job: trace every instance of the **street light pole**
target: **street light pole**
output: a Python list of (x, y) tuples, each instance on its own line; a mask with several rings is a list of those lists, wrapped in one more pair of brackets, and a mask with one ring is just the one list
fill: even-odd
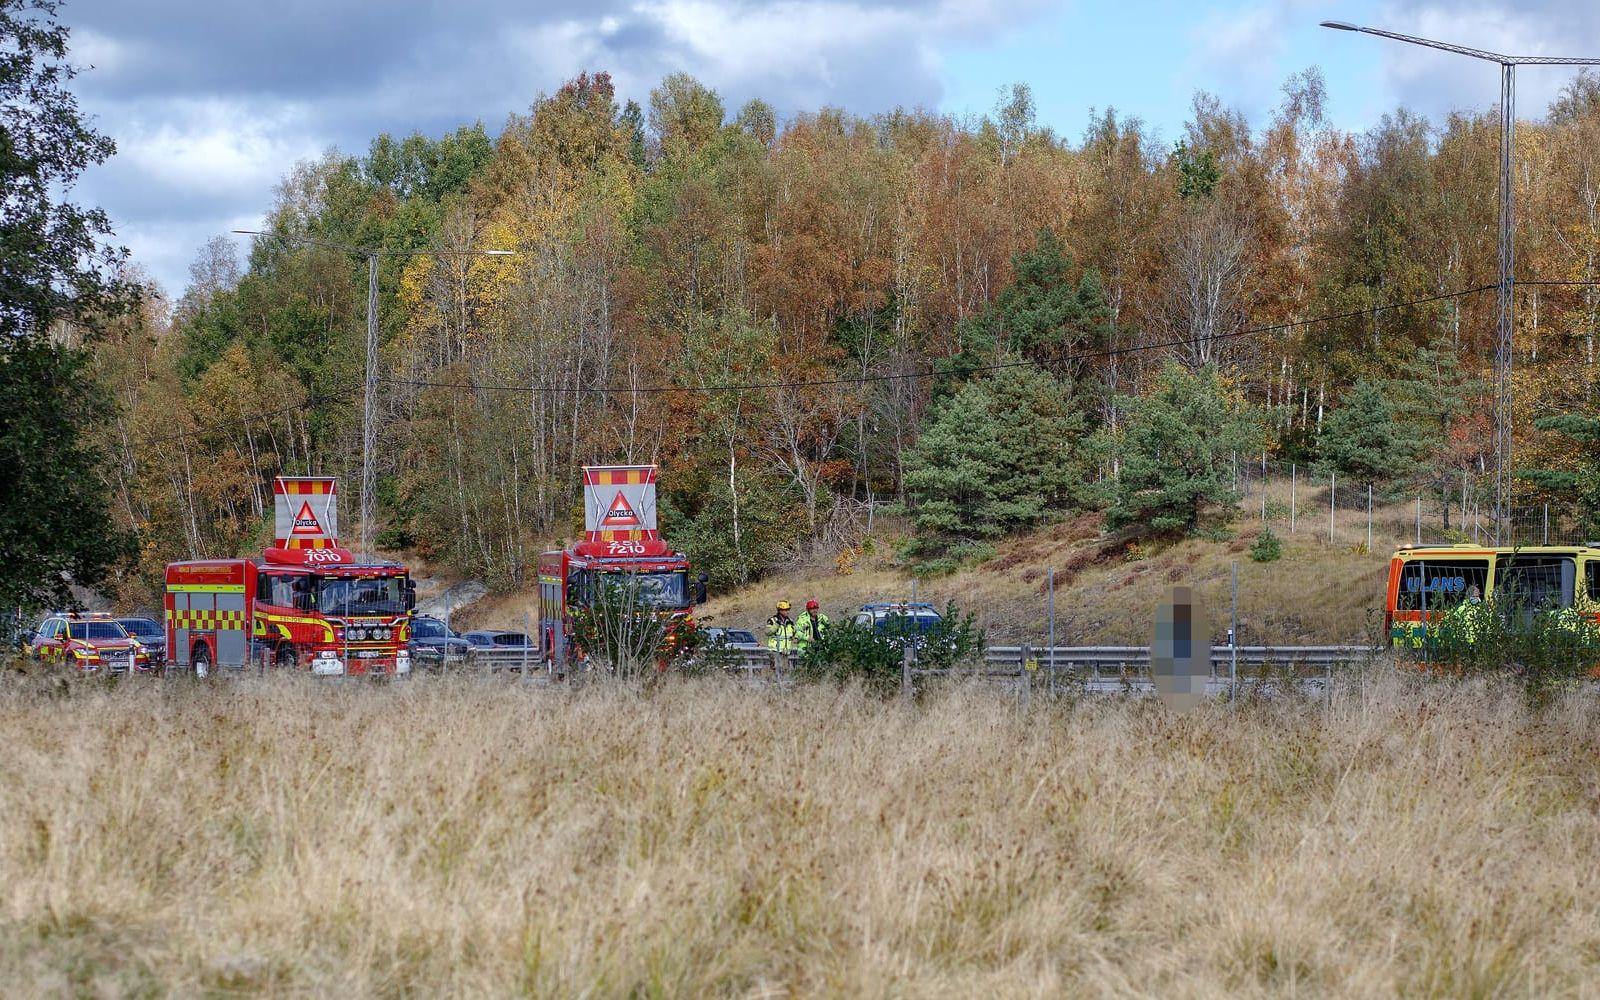
[(375, 490), (375, 456), (377, 448), (376, 406), (378, 369), (378, 253), (369, 249), (366, 253), (368, 265), (368, 289), (366, 311), (366, 359), (363, 401), (363, 424), (360, 510), (361, 524), (360, 534), (361, 554), (364, 561), (370, 558), (370, 526), (372, 522), (373, 495)]
[(369, 265), (366, 310), (366, 356), (363, 401), (361, 487), (360, 492), (360, 554), (363, 560), (370, 560), (373, 500), (375, 492), (375, 459), (377, 447), (378, 323), (378, 268), (380, 256), (447, 256), (451, 255), (514, 256), (518, 251), (500, 249), (458, 250), (443, 248), (416, 250), (387, 250), (379, 248), (357, 247), (310, 238), (255, 231), (233, 230), (235, 234), (252, 236), (286, 243), (318, 246), (364, 257)]
[(1513, 366), (1514, 310), (1514, 212), (1513, 163), (1515, 116), (1515, 72), (1518, 65), (1544, 65), (1577, 66), (1600, 65), (1600, 58), (1579, 58), (1506, 55), (1339, 21), (1322, 21), (1321, 27), (1363, 33), (1462, 55), (1498, 64), (1501, 70), (1500, 116), (1501, 126), (1496, 342), (1495, 347), (1495, 438), (1496, 464), (1494, 538), (1499, 545), (1502, 531), (1509, 533), (1510, 471), (1512, 460), (1512, 398), (1510, 374)]

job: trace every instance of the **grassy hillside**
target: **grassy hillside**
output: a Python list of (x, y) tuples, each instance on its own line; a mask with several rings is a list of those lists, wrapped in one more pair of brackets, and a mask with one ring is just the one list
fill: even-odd
[(571, 691), (433, 677), (391, 687), (316, 684), (295, 676), (210, 686), (187, 683), (56, 684), (8, 670), (0, 682), (0, 979), (14, 995), (674, 995), (1006, 996), (1047, 994), (1516, 996), (1583, 993), (1600, 975), (1600, 905), (1589, 887), (1599, 844), (1595, 701), (1577, 697), (1534, 719), (1516, 696), (1384, 676), (1320, 702), (1206, 707), (1184, 718), (1126, 699), (1019, 707), (993, 691), (956, 689), (911, 708), (817, 686), (777, 697), (720, 679), (672, 683), (649, 695), (608, 687)]
[[(1056, 571), (1057, 641), (1062, 644), (1147, 644), (1155, 609), (1178, 583), (1197, 588), (1218, 637), (1228, 625), (1231, 566), (1238, 562), (1241, 643), (1339, 643), (1371, 640), (1379, 630), (1389, 552), (1412, 538), (1398, 533), (1411, 508), (1403, 504), (1376, 511), (1372, 551), (1366, 551), (1366, 512), (1340, 511), (1330, 543), (1326, 510), (1304, 512), (1293, 533), (1281, 519), (1271, 525), (1283, 542), (1283, 558), (1267, 565), (1250, 561), (1249, 550), (1261, 527), (1257, 515), (1244, 511), (1213, 537), (1153, 543), (1104, 534), (1099, 516), (1086, 516), (1003, 541), (993, 559), (948, 576), (914, 581), (894, 555), (906, 528), (892, 518), (881, 518), (869, 544), (842, 560), (828, 552), (774, 572), (756, 584), (731, 593), (715, 594), (697, 616), (706, 624), (758, 627), (781, 598), (800, 606), (814, 596), (836, 620), (868, 601), (907, 599), (913, 594), (941, 605), (950, 600), (977, 614), (993, 642), (1042, 642), (1046, 635), (1046, 573)], [(521, 629), (524, 615), (536, 620), (535, 594), (530, 592), (488, 596), (461, 614), (460, 622)]]

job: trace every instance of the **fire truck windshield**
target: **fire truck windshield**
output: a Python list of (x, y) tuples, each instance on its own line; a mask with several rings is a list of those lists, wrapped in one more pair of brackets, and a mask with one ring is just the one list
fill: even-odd
[(677, 608), (688, 606), (686, 579), (685, 573), (681, 571), (651, 573), (610, 573), (606, 575), (627, 591), (636, 588), (637, 602), (657, 607)]
[(318, 581), (317, 608), (325, 614), (343, 615), (398, 614), (406, 611), (404, 577), (394, 576), (377, 578), (326, 578)]

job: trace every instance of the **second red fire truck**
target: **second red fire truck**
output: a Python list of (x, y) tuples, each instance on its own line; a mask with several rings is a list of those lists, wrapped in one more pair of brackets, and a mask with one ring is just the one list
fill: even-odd
[(656, 515), (657, 466), (588, 466), (583, 469), (585, 496), (585, 538), (567, 548), (543, 553), (539, 566), (540, 643), (545, 660), (559, 667), (585, 654), (574, 645), (573, 611), (592, 606), (605, 587), (624, 584), (635, 598), (687, 627), (692, 627), (690, 612), (696, 602), (704, 599), (705, 579), (691, 580), (688, 556), (672, 550), (660, 536)]
[(409, 674), (411, 666), (407, 642), (415, 589), (404, 566), (391, 563), (361, 563), (337, 542), (337, 481), (328, 477), (280, 477), (275, 480), (275, 541), (258, 559), (215, 559), (178, 562), (167, 565), (165, 599), (168, 664), (203, 677), (220, 668), (273, 667), (304, 670), (324, 676)]

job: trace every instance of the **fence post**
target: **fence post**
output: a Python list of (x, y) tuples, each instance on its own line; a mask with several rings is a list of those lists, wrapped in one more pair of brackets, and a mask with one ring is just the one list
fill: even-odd
[(1021, 648), (1020, 672), (1021, 691), (1024, 708), (1031, 703), (1032, 673), (1029, 668), (1029, 663), (1033, 656), (1033, 649), (1031, 644), (1025, 642)]
[(1291, 463), (1291, 470), (1290, 527), (1291, 534), (1295, 533), (1296, 514), (1297, 463)]
[(1370, 482), (1367, 489), (1367, 516), (1366, 549), (1370, 555), (1372, 548), (1373, 493), (1373, 488)]
[(1334, 519), (1336, 499), (1336, 471), (1330, 471), (1330, 502), (1329, 525), (1329, 544), (1332, 545), (1334, 538)]
[(903, 647), (902, 658), (901, 696), (903, 701), (909, 705), (911, 697), (911, 692), (913, 645), (910, 636), (906, 636), (906, 640)]
[(1232, 453), (1232, 469), (1233, 487), (1235, 493), (1239, 492), (1239, 481), (1238, 454), (1236, 448)]
[(1421, 500), (1420, 495), (1416, 497), (1415, 508), (1416, 512), (1415, 517), (1415, 538), (1416, 544), (1420, 546), (1422, 541), (1421, 532)]
[(1549, 545), (1549, 518), (1548, 501), (1543, 506), (1543, 539), (1542, 544)]
[(1056, 637), (1056, 623), (1053, 566), (1047, 570), (1047, 609), (1048, 629), (1049, 691), (1053, 697), (1056, 692), (1056, 666), (1055, 659)]
[(1230, 701), (1236, 701), (1237, 695), (1237, 674), (1238, 602), (1238, 561), (1234, 560), (1231, 567), (1231, 590), (1232, 598), (1231, 623), (1229, 633), (1230, 657)]
[(529, 614), (525, 611), (523, 617), (524, 628), (523, 633), (524, 640), (523, 644), (521, 670), (521, 678), (524, 683), (529, 682), (528, 655), (529, 645), (531, 640)]
[(1465, 532), (1465, 523), (1467, 519), (1467, 501), (1468, 479), (1467, 469), (1463, 468), (1462, 475), (1461, 522), (1462, 520), (1463, 535)]
[(1266, 449), (1263, 447), (1261, 467), (1261, 520), (1264, 526), (1266, 522), (1267, 504), (1266, 484), (1267, 474), (1267, 456)]

